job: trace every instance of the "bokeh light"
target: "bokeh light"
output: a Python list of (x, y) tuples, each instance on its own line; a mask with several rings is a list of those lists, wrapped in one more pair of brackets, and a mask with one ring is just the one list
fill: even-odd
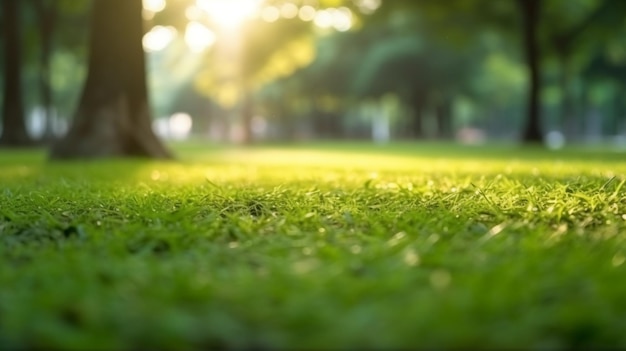
[(171, 137), (175, 139), (183, 139), (187, 138), (191, 130), (193, 124), (192, 119), (190, 115), (186, 113), (176, 113), (169, 117), (169, 132)]
[(353, 13), (349, 8), (345, 7), (338, 8), (331, 8), (319, 11), (316, 12), (313, 20), (316, 26), (323, 29), (330, 29), (332, 28), (338, 31), (347, 31), (352, 28), (353, 22)]
[(196, 0), (197, 7), (206, 12), (214, 23), (223, 29), (236, 29), (241, 26), (244, 22), (253, 17), (259, 10), (260, 0)]
[(216, 36), (211, 30), (201, 23), (196, 21), (192, 21), (187, 24), (185, 32), (185, 41), (189, 47), (193, 52), (200, 52), (208, 48), (214, 44), (216, 40)]
[(315, 8), (314, 7), (309, 5), (304, 5), (306, 6), (302, 6), (299, 10), (299, 14), (298, 15), (300, 20), (305, 21), (313, 21), (315, 18), (317, 12)]
[(280, 17), (281, 13), (279, 9), (277, 7), (273, 6), (269, 6), (262, 9), (260, 15), (263, 20), (270, 23), (277, 21)]
[(375, 12), (382, 4), (382, 0), (354, 0), (355, 3), (361, 12), (365, 14), (371, 14)]
[(144, 0), (142, 1), (143, 7), (144, 9), (151, 12), (159, 12), (165, 9), (166, 5), (166, 1), (164, 0)]
[(144, 49), (148, 52), (160, 51), (166, 48), (176, 36), (177, 32), (174, 27), (166, 26), (155, 26), (148, 32), (144, 35), (142, 41)]
[(281, 6), (280, 11), (280, 15), (284, 18), (288, 19), (292, 19), (297, 17), (299, 13), (299, 9), (298, 8), (295, 4), (291, 3), (286, 3)]
[(324, 29), (332, 27), (333, 23), (333, 16), (331, 11), (329, 10), (321, 10), (323, 11), (318, 11), (315, 16), (314, 21), (315, 25), (319, 27)]
[(352, 26), (353, 20), (353, 16), (351, 10), (345, 7), (340, 7), (342, 8), (337, 9), (332, 13), (333, 17), (333, 27), (337, 30), (343, 32), (348, 31)]

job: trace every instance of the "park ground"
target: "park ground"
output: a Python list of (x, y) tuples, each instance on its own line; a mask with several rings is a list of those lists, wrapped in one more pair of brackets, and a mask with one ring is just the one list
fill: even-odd
[(72, 162), (49, 162), (44, 151), (0, 151), (0, 349), (160, 349), (255, 348), (259, 349), (464, 348), (597, 348), (626, 346), (626, 190), (626, 153), (609, 148), (548, 150), (507, 145), (464, 146), (447, 144), (406, 144), (376, 145), (349, 143), (228, 147), (190, 143), (172, 145), (179, 157), (178, 161), (116, 160)]

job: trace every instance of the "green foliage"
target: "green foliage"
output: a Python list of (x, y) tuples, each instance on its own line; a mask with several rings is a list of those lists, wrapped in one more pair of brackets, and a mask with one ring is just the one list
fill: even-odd
[(569, 149), (553, 152), (502, 145), (471, 148), (439, 144), (397, 144), (380, 147), (355, 144), (227, 149), (198, 144), (176, 145), (182, 157), (181, 163), (115, 160), (98, 163), (46, 163), (41, 152), (0, 153), (0, 206), (0, 348), (81, 349), (97, 347), (110, 349), (305, 348), (317, 349), (358, 348), (576, 348), (623, 347), (626, 306), (625, 199), (623, 154), (602, 150)]

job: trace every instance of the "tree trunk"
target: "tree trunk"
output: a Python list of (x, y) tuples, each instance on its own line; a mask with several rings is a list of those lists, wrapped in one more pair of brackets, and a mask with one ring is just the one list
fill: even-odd
[(242, 126), (243, 135), (242, 139), (242, 143), (246, 145), (252, 144), (254, 142), (253, 127), (252, 125), (253, 121), (253, 98), (250, 89), (246, 88), (245, 87), (243, 95), (241, 108)]
[(423, 124), (426, 99), (424, 93), (421, 91), (417, 91), (415, 95), (412, 102), (412, 110), (413, 114), (412, 123), (411, 127), (412, 133), (411, 137), (415, 139), (420, 139), (424, 137)]
[(452, 117), (452, 110), (451, 101), (448, 99), (443, 99), (436, 107), (438, 129), (437, 130), (437, 138), (443, 140), (448, 140), (452, 139), (453, 134)]
[(568, 57), (571, 56), (567, 53), (560, 54), (561, 74), (559, 82), (562, 97), (560, 105), (560, 126), (566, 138), (573, 140), (577, 139), (579, 132), (577, 128), (577, 116), (574, 108), (575, 100), (572, 85), (572, 76), (571, 71), (569, 68), (569, 61)]
[(145, 55), (142, 47), (143, 25), (141, 0), (94, 0), (92, 10), (91, 27), (87, 78), (83, 90), (70, 130), (66, 136), (53, 145), (50, 156), (54, 159), (77, 158), (89, 158), (135, 156), (161, 158), (168, 158), (172, 156), (152, 131), (146, 79)]
[(614, 98), (614, 135), (620, 135), (624, 132), (623, 127), (624, 129), (624, 120), (626, 117), (626, 106), (624, 103), (624, 97), (626, 96), (625, 91), (622, 84), (620, 84)]
[(19, 0), (2, 0), (3, 23), (4, 51), (5, 55), (4, 64), (4, 92), (2, 114), (2, 134), (0, 138), (0, 145), (12, 147), (27, 146), (31, 145), (31, 139), (26, 130), (21, 78), (22, 68), (20, 27), (21, 21), (20, 22), (21, 15), (19, 9)]
[(277, 116), (277, 121), (280, 127), (280, 132), (279, 139), (283, 141), (291, 141), (295, 140), (296, 132), (296, 123), (294, 114), (290, 114), (287, 110), (284, 103), (280, 103), (276, 105), (275, 112)]
[(540, 63), (540, 54), (537, 31), (540, 20), (540, 14), (541, 0), (518, 0), (522, 16), (523, 40), (523, 48), (526, 58), (526, 62), (529, 74), (529, 86), (527, 106), (527, 119), (525, 128), (522, 135), (522, 140), (527, 143), (535, 143), (542, 142), (543, 140), (540, 124), (541, 122), (539, 97), (541, 92)]
[(53, 102), (51, 84), (51, 58), (53, 46), (53, 33), (55, 28), (56, 18), (56, 3), (44, 0), (37, 0), (34, 2), (36, 12), (38, 16), (39, 25), (40, 51), (40, 77), (39, 81), (40, 87), (41, 101), (44, 113), (44, 133), (41, 139), (45, 142), (50, 142), (54, 140), (55, 136), (53, 130)]

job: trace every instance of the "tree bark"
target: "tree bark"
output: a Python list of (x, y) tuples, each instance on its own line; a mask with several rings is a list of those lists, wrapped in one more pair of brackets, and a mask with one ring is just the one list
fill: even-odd
[(579, 118), (576, 113), (575, 108), (575, 99), (572, 87), (572, 75), (569, 66), (568, 53), (564, 53), (563, 55), (560, 55), (561, 71), (559, 82), (562, 98), (560, 104), (560, 126), (566, 138), (572, 140), (578, 139), (580, 132), (577, 127)]
[(41, 102), (44, 113), (44, 133), (41, 139), (45, 142), (50, 142), (54, 140), (55, 136), (53, 130), (53, 101), (51, 83), (51, 60), (53, 45), (53, 40), (57, 14), (56, 9), (57, 4), (51, 1), (41, 0), (35, 0), (34, 3), (39, 23), (40, 53), (40, 73), (39, 82), (40, 86)]
[(444, 99), (436, 106), (437, 119), (438, 127), (437, 131), (437, 135), (438, 139), (444, 140), (448, 140), (452, 139), (453, 134), (452, 117), (452, 110), (451, 103), (449, 99)]
[(22, 67), (21, 38), (20, 22), (21, 15), (19, 9), (19, 0), (2, 0), (3, 23), (2, 27), (5, 59), (4, 60), (4, 91), (2, 113), (2, 134), (0, 137), (0, 145), (11, 147), (29, 146), (32, 141), (26, 129), (21, 80)]
[(87, 77), (73, 122), (67, 135), (53, 145), (49, 156), (53, 159), (117, 157), (132, 156), (161, 158), (168, 158), (172, 156), (152, 131), (146, 78), (145, 55), (142, 47), (143, 25), (141, 0), (94, 0), (92, 11), (90, 40)]
[(518, 0), (522, 16), (523, 42), (523, 48), (529, 75), (529, 85), (527, 107), (527, 118), (525, 128), (522, 135), (523, 142), (528, 143), (539, 143), (543, 141), (541, 129), (541, 121), (539, 97), (541, 92), (540, 61), (540, 52), (538, 40), (537, 30), (540, 20), (540, 14), (541, 0)]

